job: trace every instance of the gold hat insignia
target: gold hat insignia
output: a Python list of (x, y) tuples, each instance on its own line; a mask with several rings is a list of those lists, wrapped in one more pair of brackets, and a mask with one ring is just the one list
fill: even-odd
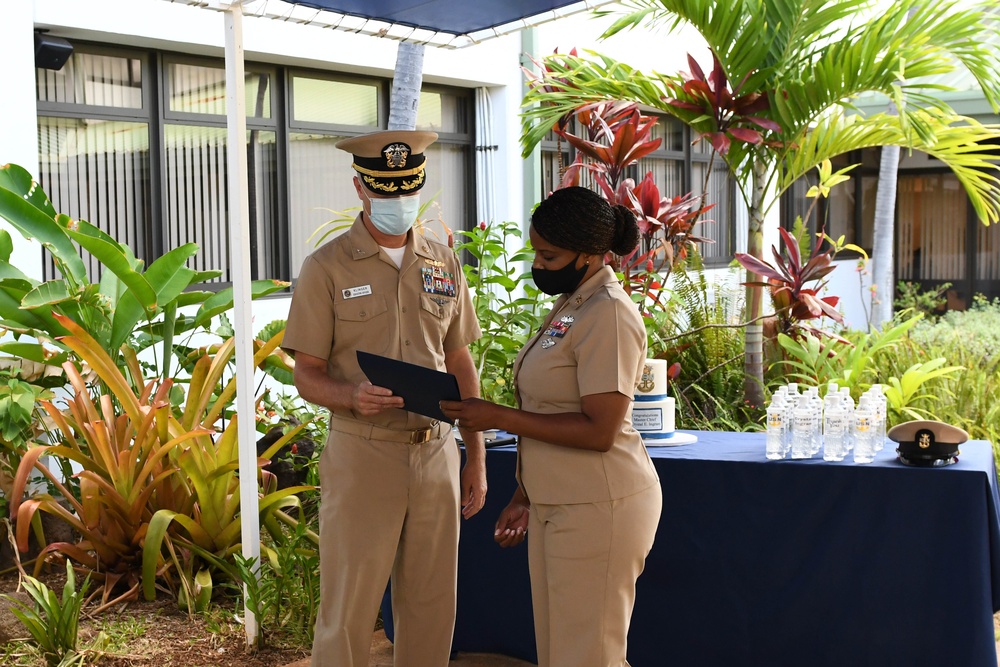
[(405, 166), (410, 152), (409, 146), (403, 143), (391, 143), (383, 149), (383, 153), (386, 159), (386, 163), (387, 167), (397, 169)]

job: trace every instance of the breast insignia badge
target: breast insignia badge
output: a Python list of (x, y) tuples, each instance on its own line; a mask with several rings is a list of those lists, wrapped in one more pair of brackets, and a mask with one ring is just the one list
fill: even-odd
[(427, 293), (451, 297), (456, 297), (456, 285), (453, 273), (443, 271), (441, 267), (435, 265), (432, 267), (423, 267), (420, 269), (423, 287), (423, 291)]
[(548, 349), (554, 346), (556, 342), (553, 338), (547, 338), (542, 341), (540, 345), (542, 349)]

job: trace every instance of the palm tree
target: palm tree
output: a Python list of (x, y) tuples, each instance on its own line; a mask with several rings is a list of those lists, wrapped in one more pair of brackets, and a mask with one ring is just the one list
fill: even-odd
[[(923, 151), (947, 164), (962, 182), (979, 217), (987, 224), (1000, 220), (1000, 183), (989, 142), (1000, 139), (1000, 130), (960, 116), (933, 95), (942, 88), (921, 82), (920, 76), (940, 75), (964, 66), (974, 76), (994, 109), (1000, 108), (1000, 76), (996, 70), (997, 54), (991, 45), (1000, 25), (997, 16), (982, 10), (960, 8), (955, 0), (929, 3), (924, 0), (895, 0), (880, 14), (873, 13), (871, 0), (631, 0), (632, 12), (620, 18), (605, 35), (640, 26), (689, 24), (702, 35), (712, 52), (717, 67), (706, 77), (691, 57), (691, 75), (646, 75), (605, 56), (594, 59), (555, 55), (545, 59), (546, 71), (526, 95), (522, 143), (526, 156), (556, 122), (579, 105), (607, 99), (634, 100), (674, 116), (711, 141), (737, 181), (749, 214), (747, 253), (761, 258), (764, 218), (791, 184), (826, 159), (868, 147), (895, 145)], [(753, 406), (763, 405), (762, 293), (759, 287), (747, 287), (747, 303), (745, 399)], [(864, 117), (850, 113), (854, 96), (871, 91), (887, 94), (897, 104), (899, 115), (880, 114)]]

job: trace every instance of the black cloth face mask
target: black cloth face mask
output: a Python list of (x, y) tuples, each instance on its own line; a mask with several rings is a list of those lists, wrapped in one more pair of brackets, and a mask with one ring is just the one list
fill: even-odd
[(578, 269), (574, 266), (582, 253), (578, 253), (576, 257), (568, 262), (565, 266), (559, 269), (547, 269), (532, 267), (532, 277), (538, 289), (551, 296), (573, 292), (580, 284), (588, 268), (586, 264)]

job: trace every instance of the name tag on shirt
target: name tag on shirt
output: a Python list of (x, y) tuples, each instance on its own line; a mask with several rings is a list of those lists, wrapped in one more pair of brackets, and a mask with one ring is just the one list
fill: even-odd
[(344, 289), (342, 292), (344, 300), (372, 294), (372, 290), (371, 285), (365, 285)]

